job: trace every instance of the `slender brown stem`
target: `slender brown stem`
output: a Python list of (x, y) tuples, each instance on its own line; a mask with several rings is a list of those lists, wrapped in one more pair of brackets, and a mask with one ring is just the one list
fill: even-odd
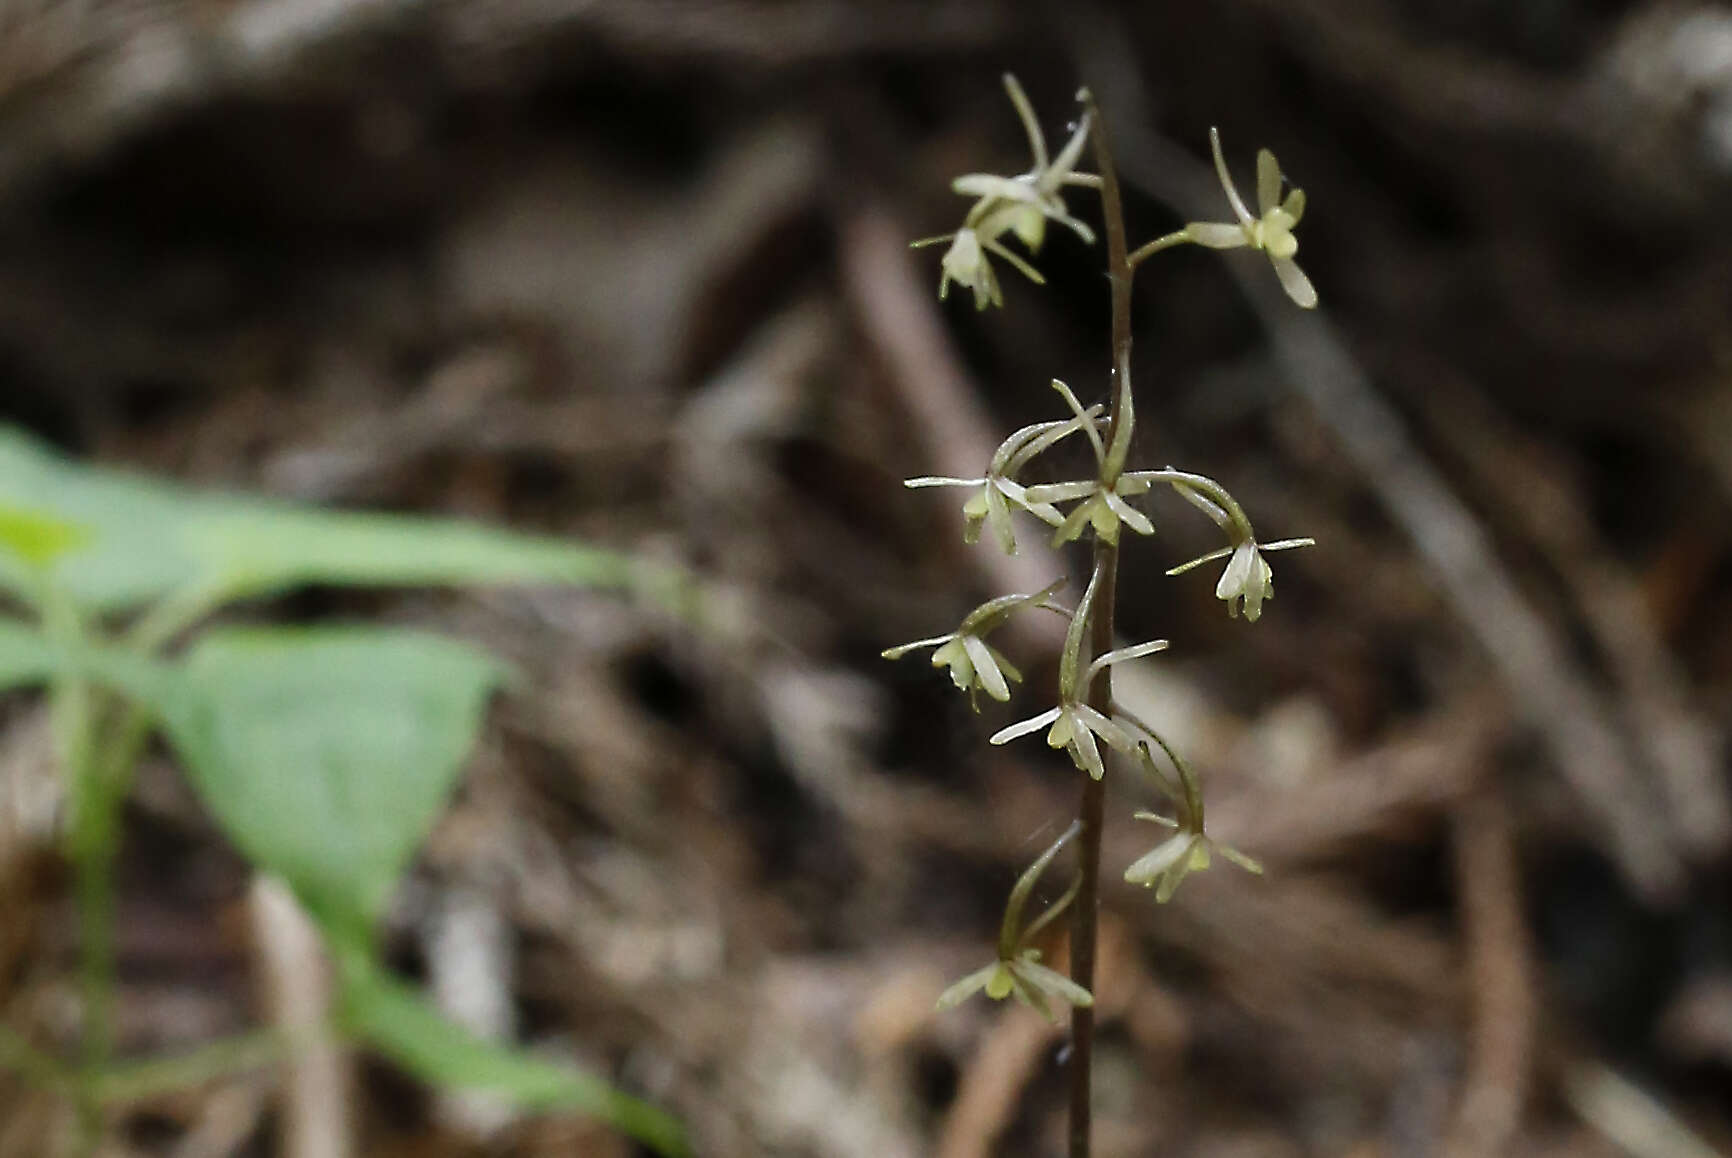
[[(1104, 121), (1091, 93), (1081, 94), (1089, 115), (1104, 218), (1112, 315), (1113, 397), (1106, 443), (1113, 446), (1120, 422), (1130, 414), (1131, 292), (1134, 269), (1129, 259), (1120, 190)], [(1079, 810), (1078, 893), (1073, 915), (1071, 943), (1071, 977), (1079, 985), (1093, 992), (1094, 986), (1104, 794), (1104, 783), (1085, 777)], [(1090, 1153), (1093, 1025), (1093, 1007), (1072, 1007), (1068, 1158), (1088, 1158)], [(1113, 649), (1118, 547), (1096, 538), (1095, 561), (1100, 583), (1090, 625), (1090, 651), (1097, 656)], [(1090, 687), (1089, 705), (1110, 716), (1112, 699), (1111, 667), (1104, 669)]]

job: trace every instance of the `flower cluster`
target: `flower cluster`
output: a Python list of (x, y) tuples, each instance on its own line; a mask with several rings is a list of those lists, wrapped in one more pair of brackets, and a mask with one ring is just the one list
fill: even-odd
[[(1092, 244), (1094, 231), (1071, 215), (1062, 195), (1069, 188), (1098, 188), (1110, 213), (1107, 224), (1115, 335), (1111, 406), (1085, 406), (1063, 381), (1051, 382), (1070, 415), (1025, 426), (1000, 444), (980, 478), (924, 477), (906, 480), (909, 487), (963, 487), (970, 492), (963, 506), (966, 541), (976, 543), (987, 528), (1004, 552), (1017, 552), (1016, 512), (1032, 516), (1051, 530), (1055, 548), (1089, 536), (1095, 545), (1093, 570), (1073, 611), (1053, 602), (1059, 583), (1033, 594), (1007, 596), (983, 603), (952, 632), (886, 650), (892, 660), (924, 647), (978, 709), (979, 692), (1004, 703), (1022, 676), (986, 638), (1023, 607), (1041, 607), (1070, 618), (1058, 665), (1057, 704), (992, 734), (994, 746), (1040, 732), (1093, 782), (1105, 779), (1110, 753), (1145, 776), (1172, 807), (1172, 815), (1142, 810), (1134, 815), (1174, 830), (1124, 872), (1127, 881), (1153, 888), (1157, 902), (1167, 902), (1188, 875), (1208, 868), (1217, 855), (1255, 873), (1259, 865), (1206, 833), (1200, 781), (1169, 744), (1112, 697), (1110, 668), (1166, 650), (1166, 639), (1114, 646), (1111, 602), (1123, 529), (1152, 536), (1156, 525), (1136, 501), (1162, 484), (1204, 513), (1224, 533), (1225, 545), (1170, 570), (1174, 576), (1215, 560), (1228, 561), (1215, 589), (1231, 617), (1257, 622), (1274, 589), (1267, 553), (1313, 544), (1309, 538), (1261, 542), (1242, 508), (1219, 482), (1173, 468), (1146, 470), (1129, 467), (1135, 424), (1129, 334), (1131, 276), (1145, 259), (1179, 244), (1258, 249), (1267, 255), (1286, 293), (1303, 308), (1316, 305), (1316, 290), (1294, 261), (1306, 195), (1295, 187), (1283, 195), (1284, 178), (1272, 152), (1257, 154), (1257, 216), (1244, 204), (1228, 172), (1217, 133), (1210, 132), (1215, 167), (1236, 221), (1190, 223), (1133, 251), (1125, 241), (1116, 180), (1091, 100), (1063, 148), (1052, 158), (1026, 96), (1013, 78), (1004, 84), (1028, 137), (1033, 167), (1013, 177), (974, 173), (955, 179), (953, 189), (975, 200), (957, 231), (914, 244), (947, 242), (938, 294), (944, 299), (953, 283), (971, 291), (978, 309), (1003, 302), (992, 258), (1002, 259), (1039, 284), (1041, 273), (1006, 245), (1012, 237), (1030, 256), (1039, 253), (1049, 222), (1057, 222)], [(1025, 926), (1022, 916), (1036, 882), (1064, 846), (1082, 829), (1079, 820), (1021, 875), (1006, 905), (995, 959), (947, 988), (937, 1004), (946, 1009), (977, 993), (1016, 999), (1051, 1018), (1053, 998), (1085, 1009), (1094, 1002), (1086, 987), (1043, 964), (1033, 940), (1077, 895), (1077, 885)], [(1053, 481), (1025, 478), (1050, 450), (1080, 434), (1092, 448), (1093, 477)], [(1075, 168), (1088, 141), (1095, 141), (1099, 174)], [(1098, 841), (1088, 841), (1087, 855), (1098, 856)], [(1096, 879), (1092, 867), (1077, 880)]]

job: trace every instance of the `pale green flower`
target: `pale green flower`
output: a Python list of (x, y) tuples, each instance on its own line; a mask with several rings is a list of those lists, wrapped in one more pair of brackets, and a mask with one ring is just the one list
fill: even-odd
[(1262, 555), (1267, 552), (1313, 546), (1316, 542), (1308, 537), (1261, 544), (1248, 537), (1237, 544), (1211, 552), (1169, 570), (1167, 575), (1178, 575), (1208, 562), (1230, 556), (1228, 564), (1217, 584), (1216, 596), (1227, 603), (1230, 616), (1237, 618), (1242, 608), (1246, 621), (1255, 622), (1260, 616), (1262, 603), (1273, 596), (1272, 570)]
[(1125, 753), (1136, 751), (1136, 741), (1131, 732), (1118, 720), (1107, 716), (1085, 702), (1093, 679), (1106, 666), (1162, 651), (1169, 645), (1167, 640), (1154, 640), (1109, 652), (1095, 659), (1089, 666), (1074, 692), (1064, 697), (1059, 705), (1037, 715), (1004, 728), (988, 739), (990, 744), (999, 745), (1048, 727), (1046, 739), (1049, 747), (1066, 749), (1076, 766), (1097, 780), (1104, 778), (1105, 767), (1098, 741), (1104, 741), (1112, 748)]
[(1011, 512), (1013, 508), (1025, 510), (1053, 526), (1063, 524), (1062, 513), (1048, 503), (1031, 500), (1022, 486), (1007, 476), (990, 474), (979, 478), (964, 478), (929, 476), (907, 479), (904, 485), (910, 488), (945, 487), (980, 488), (964, 503), (963, 512), (965, 520), (964, 537), (968, 544), (977, 543), (983, 526), (990, 526), (1001, 547), (1009, 554), (1015, 554), (1017, 549)]
[[(1124, 523), (1140, 534), (1153, 535), (1154, 527), (1148, 518), (1125, 501), (1125, 497), (1144, 494), (1151, 488), (1148, 480), (1133, 474), (1118, 473), (1124, 451), (1128, 449), (1129, 412), (1121, 414), (1121, 425), (1113, 448), (1107, 448), (1092, 422), (1085, 427), (1100, 472), (1096, 479), (1037, 485), (1028, 488), (1025, 497), (1029, 502), (1046, 504), (1082, 500), (1057, 525), (1052, 544), (1056, 547), (1077, 539), (1085, 528), (1092, 525), (1097, 538), (1115, 545), (1118, 541), (1120, 523)], [(1075, 395), (1063, 381), (1054, 378), (1052, 385), (1080, 421), (1093, 411), (1085, 412)], [(1100, 480), (1110, 474), (1116, 476), (1109, 487)]]
[(1047, 997), (1056, 997), (1074, 1006), (1091, 1007), (1094, 999), (1088, 991), (1061, 973), (1039, 963), (1040, 953), (1038, 949), (1026, 949), (1009, 959), (1001, 959), (957, 981), (945, 990), (936, 1003), (937, 1011), (949, 1010), (976, 993), (983, 991), (995, 1001), (1012, 995), (1020, 1003), (1032, 1008), (1051, 1021), (1057, 1021)]
[(1206, 870), (1212, 862), (1212, 853), (1216, 852), (1247, 871), (1260, 875), (1263, 871), (1259, 862), (1215, 841), (1199, 829), (1192, 829), (1174, 820), (1151, 812), (1140, 811), (1134, 814), (1137, 819), (1149, 820), (1177, 830), (1173, 835), (1131, 865), (1123, 876), (1128, 883), (1155, 888), (1157, 903), (1166, 903), (1186, 877), (1192, 873)]
[(1236, 223), (1193, 222), (1186, 225), (1183, 235), (1194, 243), (1216, 249), (1249, 247), (1267, 252), (1286, 294), (1302, 308), (1314, 308), (1318, 299), (1312, 283), (1294, 261), (1299, 243), (1293, 232), (1304, 213), (1306, 195), (1295, 186), (1283, 202), (1280, 197), (1283, 176), (1275, 157), (1267, 148), (1259, 151), (1257, 159), (1258, 216), (1253, 217), (1237, 190), (1226, 167), (1217, 130), (1211, 129), (1210, 137), (1216, 171), (1237, 219)]
[(1092, 1007), (1093, 997), (1089, 991), (1057, 971), (1040, 964), (1041, 953), (1027, 944), (1066, 909), (1077, 894), (1077, 882), (1025, 928), (1022, 923), (1023, 912), (1036, 884), (1062, 848), (1081, 830), (1080, 822), (1073, 822), (1021, 875), (1007, 900), (994, 962), (970, 974), (948, 987), (936, 1002), (937, 1011), (949, 1010), (980, 991), (996, 1001), (1012, 996), (1056, 1023), (1048, 998), (1055, 997), (1077, 1007)]
[(1117, 544), (1121, 522), (1141, 535), (1154, 535), (1155, 529), (1148, 517), (1125, 501), (1127, 497), (1143, 494), (1150, 490), (1149, 483), (1123, 473), (1110, 488), (1103, 488), (1097, 480), (1091, 480), (1030, 486), (1025, 497), (1031, 502), (1057, 503), (1081, 499), (1058, 526), (1053, 538), (1053, 545), (1058, 546), (1078, 538), (1086, 526), (1092, 525), (1096, 538), (1111, 544)]
[(1093, 244), (1093, 230), (1070, 215), (1059, 192), (1067, 185), (1087, 183), (1095, 179), (1074, 169), (1088, 138), (1089, 122), (1086, 114), (1058, 156), (1049, 160), (1045, 140), (1028, 99), (1014, 77), (1006, 74), (1003, 81), (1027, 134), (1034, 163), (1029, 172), (1010, 177), (988, 174), (967, 174), (952, 181), (955, 192), (977, 198), (958, 231), (915, 241), (913, 248), (949, 242), (941, 264), (940, 300), (946, 299), (951, 282), (972, 290), (977, 310), (1002, 303), (1002, 291), (989, 257), (1000, 257), (1037, 284), (1044, 284), (1044, 277), (1030, 264), (1003, 245), (1000, 239), (1007, 233), (1014, 234), (1031, 253), (1037, 253), (1045, 237), (1046, 221), (1054, 220), (1073, 230), (1086, 243)]
[(966, 543), (977, 543), (983, 526), (989, 526), (1006, 554), (1015, 554), (1017, 549), (1011, 510), (1023, 509), (1055, 528), (1065, 522), (1062, 514), (1049, 503), (1032, 500), (1014, 477), (1032, 460), (1061, 441), (1083, 430), (1096, 442), (1100, 439), (1095, 427), (1103, 408), (1098, 405), (1086, 409), (1074, 404), (1072, 419), (1033, 423), (1014, 432), (996, 450), (983, 477), (973, 478), (926, 476), (905, 480), (905, 486), (912, 488), (941, 487), (980, 488), (963, 504)]
[(983, 691), (996, 701), (1007, 702), (1010, 697), (1010, 682), (1022, 682), (1021, 674), (1002, 653), (985, 642), (984, 637), (1008, 620), (1017, 610), (1031, 606), (1061, 611), (1050, 599), (1065, 581), (1061, 580), (1036, 593), (1004, 596), (980, 605), (967, 616), (955, 632), (916, 641), (888, 649), (881, 653), (883, 658), (894, 660), (921, 648), (934, 647), (931, 661), (934, 667), (948, 668), (956, 688), (969, 692), (971, 703), (978, 711), (977, 692)]
[[(1216, 852), (1245, 870), (1260, 875), (1263, 871), (1260, 863), (1210, 838), (1205, 832), (1204, 803), (1200, 782), (1186, 761), (1157, 733), (1130, 713), (1118, 708), (1120, 724), (1137, 735), (1137, 765), (1177, 806), (1181, 819), (1177, 820), (1144, 810), (1134, 814), (1136, 818), (1151, 821), (1175, 830), (1174, 834), (1132, 864), (1124, 874), (1126, 882), (1156, 889), (1156, 902), (1166, 903), (1188, 875), (1208, 869)], [(1172, 778), (1163, 773), (1153, 754), (1157, 748), (1167, 756), (1175, 771)]]

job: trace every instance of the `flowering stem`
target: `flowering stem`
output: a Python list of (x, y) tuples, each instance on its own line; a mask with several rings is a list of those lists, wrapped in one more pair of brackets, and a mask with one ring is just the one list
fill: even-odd
[[(1106, 441), (1109, 446), (1118, 444), (1120, 423), (1130, 421), (1131, 288), (1134, 271), (1127, 245), (1121, 194), (1104, 121), (1091, 93), (1084, 89), (1082, 98), (1091, 123), (1091, 137), (1098, 173), (1108, 257), (1108, 278), (1111, 292), (1113, 391)], [(1079, 812), (1077, 899), (1072, 915), (1071, 978), (1092, 993), (1094, 986), (1105, 782), (1084, 776)], [(1072, 1008), (1068, 1158), (1086, 1158), (1090, 1155), (1092, 1064), (1094, 1017), (1092, 1005)], [(1097, 586), (1089, 620), (1090, 654), (1102, 655), (1113, 649), (1118, 554), (1116, 544), (1094, 539), (1094, 582)], [(1089, 687), (1088, 705), (1109, 716), (1112, 710), (1112, 671), (1108, 667)]]

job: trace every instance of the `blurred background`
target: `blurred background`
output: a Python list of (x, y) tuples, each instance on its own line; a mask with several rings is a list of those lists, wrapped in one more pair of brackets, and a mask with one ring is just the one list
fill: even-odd
[[(477, 1027), (562, 1052), (678, 1113), (708, 1156), (1057, 1155), (1062, 1134), (1062, 1037), (1026, 1010), (977, 1001), (936, 1017), (937, 992), (987, 960), (1007, 888), (1074, 810), (1078, 773), (1035, 742), (990, 749), (984, 738), (1053, 695), (1050, 624), (998, 637), (1029, 678), (1021, 701), (977, 715), (922, 658), (883, 663), (883, 647), (950, 629), (975, 602), (1079, 568), (1029, 535), (1016, 559), (960, 543), (959, 493), (903, 490), (905, 475), (975, 473), (1008, 430), (1054, 414), (1053, 375), (1090, 401), (1106, 394), (1107, 302), (1100, 253), (1053, 229), (1038, 288), (1003, 267), (1004, 310), (936, 300), (939, 252), (905, 247), (961, 221), (952, 175), (1026, 168), (1026, 144), (998, 78), (1015, 70), (1056, 141), (1088, 82), (1111, 118), (1136, 238), (1227, 214), (1206, 151), (1215, 124), (1244, 186), (1260, 146), (1310, 195), (1299, 256), (1324, 300), (1316, 315), (1289, 306), (1260, 254), (1174, 251), (1143, 267), (1137, 303), (1138, 458), (1225, 481), (1267, 538), (1314, 535), (1317, 549), (1272, 557), (1279, 593), (1256, 626), (1226, 618), (1209, 569), (1167, 580), (1164, 569), (1216, 546), (1214, 528), (1159, 495), (1146, 502), (1162, 534), (1133, 544), (1121, 586), (1120, 630), (1174, 642), (1119, 683), (1203, 773), (1213, 832), (1267, 864), (1263, 879), (1217, 867), (1159, 906), (1117, 874), (1159, 838), (1129, 785), (1108, 806), (1097, 1153), (1225, 1158), (1547, 1155), (1688, 1158), (1732, 1152), (1732, 818), (1725, 752), (1732, 673), (1732, 13), (1717, 5), (1590, 0), (1220, 0), (1214, 4), (927, 0), (7, 0), (0, 10), (0, 416), (87, 458), (190, 482), (350, 507), (445, 513), (622, 547), (694, 568), (723, 610), (703, 631), (600, 594), (303, 595), (244, 612), (262, 618), (414, 621), (487, 643), (529, 674), (497, 707), (461, 792), (392, 912), (394, 959)], [(159, 755), (129, 808), (120, 931), (123, 1049), (174, 1048), (256, 1022), (244, 868)], [(19, 697), (0, 705), (0, 1010), (63, 1010), (75, 951), (43, 709)], [(432, 1094), (366, 1062), (354, 1139), (363, 1155), (632, 1155), (593, 1125)], [(119, 1123), (114, 1155), (277, 1155), (274, 1083), (256, 1073), (141, 1106)], [(0, 1080), (0, 1155), (41, 1154), (41, 1096)]]

